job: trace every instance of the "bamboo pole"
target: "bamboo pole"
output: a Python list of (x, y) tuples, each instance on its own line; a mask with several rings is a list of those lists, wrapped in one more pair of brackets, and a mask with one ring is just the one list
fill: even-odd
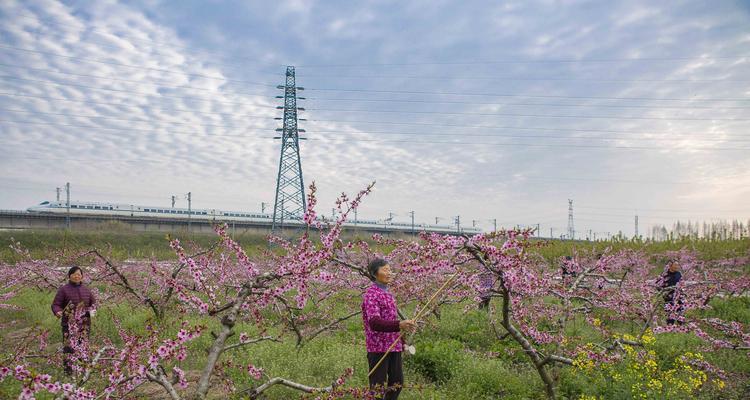
[[(424, 312), (430, 305), (434, 300), (458, 275), (458, 273), (455, 273), (444, 283), (442, 287), (437, 290), (432, 296), (421, 310), (420, 309), (414, 318), (415, 322), (419, 320)], [(370, 370), (368, 374), (368, 378), (372, 375), (377, 368), (381, 365), (384, 360), (402, 338), (402, 334), (400, 332), (396, 339), (390, 346), (375, 366)]]

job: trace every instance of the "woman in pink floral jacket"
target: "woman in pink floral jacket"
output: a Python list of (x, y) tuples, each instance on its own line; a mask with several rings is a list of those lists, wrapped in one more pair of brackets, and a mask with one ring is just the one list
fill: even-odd
[(367, 267), (374, 284), (368, 288), (363, 296), (362, 311), (364, 326), (369, 370), (373, 369), (394, 342), (398, 342), (378, 367), (369, 377), (370, 388), (378, 387), (384, 389), (385, 395), (384, 399), (398, 399), (403, 383), (402, 358), (403, 343), (399, 338), (401, 331), (412, 331), (416, 329), (416, 323), (412, 320), (399, 320), (396, 302), (388, 287), (393, 278), (391, 268), (384, 259), (375, 259)]

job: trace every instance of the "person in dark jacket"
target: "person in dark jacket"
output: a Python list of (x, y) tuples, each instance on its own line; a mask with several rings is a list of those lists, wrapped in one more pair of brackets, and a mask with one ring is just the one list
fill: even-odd
[[(94, 294), (87, 286), (82, 284), (83, 272), (80, 267), (74, 266), (69, 269), (67, 274), (69, 282), (65, 285), (59, 288), (51, 306), (52, 311), (56, 317), (61, 319), (61, 326), (63, 338), (63, 351), (66, 355), (64, 359), (64, 369), (66, 374), (72, 374), (72, 369), (69, 354), (75, 353), (70, 342), (70, 324), (81, 324), (75, 327), (87, 337), (90, 331), (91, 317), (95, 315), (95, 306), (96, 300)], [(73, 317), (76, 312), (82, 313), (82, 317), (78, 320)]]
[(667, 324), (672, 326), (676, 322), (682, 325), (682, 322), (674, 319), (674, 314), (682, 311), (682, 301), (676, 291), (676, 286), (682, 280), (682, 275), (679, 269), (679, 264), (675, 261), (671, 261), (668, 266), (667, 272), (664, 274), (662, 284), (663, 294), (663, 298), (665, 302), (665, 307), (668, 313)]

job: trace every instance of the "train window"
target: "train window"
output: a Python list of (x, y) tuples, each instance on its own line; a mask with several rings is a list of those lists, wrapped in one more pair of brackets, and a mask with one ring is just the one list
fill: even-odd
[(50, 203), (47, 201), (43, 201), (45, 202), (40, 203), (40, 205), (47, 205)]
[(78, 206), (76, 205), (72, 205), (71, 208), (78, 208)]

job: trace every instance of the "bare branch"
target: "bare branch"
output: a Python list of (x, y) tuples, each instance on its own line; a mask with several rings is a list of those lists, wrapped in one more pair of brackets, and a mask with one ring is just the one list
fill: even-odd
[(158, 366), (155, 373), (149, 372), (151, 371), (146, 371), (146, 375), (149, 380), (158, 384), (162, 386), (167, 392), (172, 400), (182, 400), (171, 383), (168, 379), (161, 366)]
[(264, 341), (270, 341), (279, 342), (281, 341), (277, 338), (269, 336), (264, 336), (262, 337), (250, 340), (244, 342), (240, 342), (230, 345), (224, 347), (222, 351), (225, 351), (241, 347), (247, 345), (258, 343)]
[(256, 399), (266, 390), (275, 385), (280, 385), (308, 393), (313, 393), (330, 392), (334, 389), (334, 385), (326, 386), (328, 387), (318, 388), (309, 386), (302, 384), (280, 377), (275, 377), (257, 388), (251, 389), (241, 392), (242, 393), (248, 393), (250, 399)]

